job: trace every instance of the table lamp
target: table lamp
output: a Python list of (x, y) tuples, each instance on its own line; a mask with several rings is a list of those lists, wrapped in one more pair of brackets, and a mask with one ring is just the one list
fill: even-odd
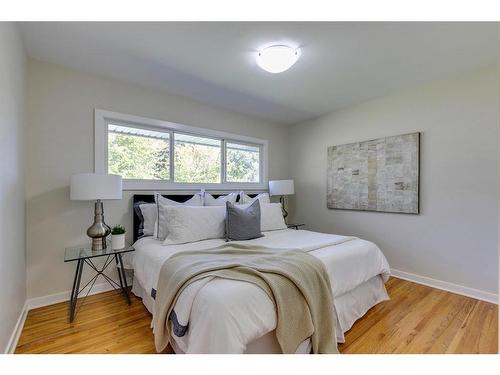
[(282, 206), (283, 216), (285, 218), (289, 215), (285, 208), (285, 196), (294, 194), (294, 180), (275, 180), (273, 181), (269, 181), (269, 193), (271, 196), (276, 195), (280, 195), (280, 202)]
[(71, 176), (70, 195), (70, 200), (90, 200), (95, 201), (94, 223), (87, 229), (87, 234), (92, 240), (92, 251), (96, 251), (106, 249), (106, 238), (111, 232), (110, 227), (105, 224), (103, 206), (102, 200), (115, 199), (122, 199), (122, 177), (117, 175), (90, 173), (80, 173)]

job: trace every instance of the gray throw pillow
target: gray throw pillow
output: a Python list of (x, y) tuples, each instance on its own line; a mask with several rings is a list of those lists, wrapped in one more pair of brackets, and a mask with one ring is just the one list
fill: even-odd
[(260, 204), (258, 200), (256, 200), (249, 206), (245, 208), (238, 207), (230, 202), (226, 202), (226, 241), (233, 240), (248, 240), (261, 237), (263, 236), (261, 232), (261, 223)]

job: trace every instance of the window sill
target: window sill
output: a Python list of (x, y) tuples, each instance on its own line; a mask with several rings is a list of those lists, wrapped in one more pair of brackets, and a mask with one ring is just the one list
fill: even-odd
[(268, 183), (177, 183), (169, 181), (137, 180), (129, 180), (123, 179), (123, 190), (128, 191), (132, 190), (133, 191), (142, 190), (153, 191), (157, 190), (164, 191), (186, 191), (199, 190), (203, 189), (208, 191), (213, 190), (268, 190)]

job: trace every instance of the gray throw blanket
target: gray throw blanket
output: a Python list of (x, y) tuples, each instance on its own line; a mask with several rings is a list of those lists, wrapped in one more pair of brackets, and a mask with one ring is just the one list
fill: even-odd
[(283, 353), (294, 353), (301, 342), (311, 337), (313, 353), (338, 353), (336, 342), (333, 299), (328, 275), (322, 262), (310, 254), (297, 250), (272, 249), (261, 246), (242, 245), (229, 243), (213, 249), (178, 253), (169, 258), (162, 266), (158, 282), (154, 318), (154, 330), (156, 350), (160, 352), (165, 349), (171, 337), (169, 317), (179, 296), (188, 285), (200, 279), (213, 276), (223, 278), (251, 282), (263, 289), (274, 303), (276, 307), (277, 317), (276, 336)]

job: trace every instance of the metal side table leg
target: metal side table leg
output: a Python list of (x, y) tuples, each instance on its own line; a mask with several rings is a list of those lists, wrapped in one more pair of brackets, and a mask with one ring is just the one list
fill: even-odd
[(128, 305), (132, 304), (131, 303), (130, 298), (128, 291), (128, 287), (126, 279), (125, 270), (123, 266), (123, 263), (121, 254), (117, 254), (119, 261), (120, 266), (118, 270), (119, 274), (121, 271), (121, 276), (120, 280), (123, 280), (123, 283), (122, 288), (126, 298)]
[(82, 260), (78, 260), (72, 289), (70, 301), (70, 322), (73, 322), (75, 316), (75, 312), (77, 303), (80, 284), (84, 261)]
[(122, 276), (120, 265), (118, 258), (118, 254), (115, 254), (114, 256), (116, 264), (118, 276), (119, 277), (119, 281), (122, 294), (124, 292), (124, 288)]

